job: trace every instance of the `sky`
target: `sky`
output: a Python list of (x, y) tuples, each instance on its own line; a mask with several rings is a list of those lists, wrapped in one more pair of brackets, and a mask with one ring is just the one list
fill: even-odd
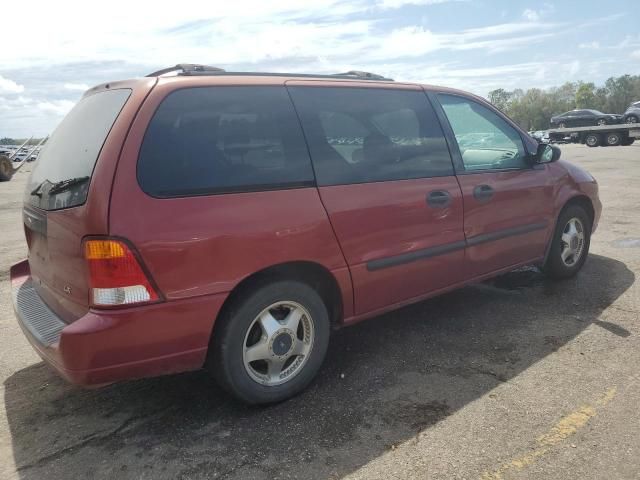
[(600, 84), (611, 76), (640, 73), (640, 11), (637, 0), (573, 0), (569, 1), (463, 0), (182, 0), (173, 2), (114, 0), (103, 3), (69, 0), (41, 1), (21, 0), (3, 3), (2, 44), (0, 51), (0, 137), (44, 136), (52, 131), (88, 87), (104, 82), (142, 76), (154, 70), (179, 63), (202, 63), (236, 71), (262, 71), (332, 73), (363, 69), (401, 80), (456, 87), (485, 96), (492, 88), (545, 88), (583, 79)]

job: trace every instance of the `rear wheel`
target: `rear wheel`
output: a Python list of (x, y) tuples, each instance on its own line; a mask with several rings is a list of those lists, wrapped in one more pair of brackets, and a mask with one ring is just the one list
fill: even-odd
[(558, 128), (565, 128), (566, 126), (567, 125), (563, 122), (560, 122), (558, 126)]
[(588, 134), (585, 138), (585, 144), (590, 147), (596, 147), (601, 144), (601, 139), (600, 135), (591, 133), (592, 134)]
[(4, 156), (0, 156), (0, 181), (7, 181), (11, 180), (14, 172), (12, 163), (10, 159)]
[(622, 139), (620, 134), (615, 132), (611, 132), (606, 134), (606, 142), (605, 140), (606, 145), (611, 146), (617, 146), (621, 144)]
[(626, 119), (626, 123), (638, 123), (639, 119), (636, 115), (628, 115)]
[(299, 393), (311, 382), (323, 362), (328, 345), (330, 328), (328, 311), (319, 294), (305, 283), (282, 280), (259, 287), (246, 297), (228, 308), (216, 325), (207, 366), (224, 388), (241, 400), (250, 404), (262, 404), (282, 401)]
[(559, 216), (547, 259), (543, 267), (544, 272), (550, 277), (560, 279), (572, 277), (582, 268), (589, 251), (591, 231), (591, 221), (589, 216), (583, 208), (577, 205), (573, 205), (564, 209)]
[(623, 140), (622, 143), (623, 146), (629, 146), (633, 144), (635, 140), (635, 138), (627, 138)]
[(602, 126), (607, 124), (607, 120), (605, 119), (598, 119), (596, 123), (597, 123), (598, 126)]

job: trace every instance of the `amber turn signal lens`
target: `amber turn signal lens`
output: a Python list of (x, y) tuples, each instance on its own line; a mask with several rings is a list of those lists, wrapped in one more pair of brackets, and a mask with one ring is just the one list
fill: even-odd
[(85, 241), (85, 257), (88, 263), (90, 292), (90, 304), (94, 307), (127, 305), (147, 303), (158, 301), (159, 296), (130, 246), (121, 240), (111, 239), (91, 239)]

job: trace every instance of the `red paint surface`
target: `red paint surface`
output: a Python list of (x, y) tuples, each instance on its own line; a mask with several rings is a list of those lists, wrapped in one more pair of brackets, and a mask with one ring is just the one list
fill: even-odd
[[(372, 260), (396, 256), (464, 240), (462, 196), (456, 178), (446, 177), (323, 187), (319, 191), (352, 273), (355, 299), (355, 314), (359, 315), (460, 281), (464, 275), (464, 251), (460, 250), (452, 253), (373, 271), (367, 269), (366, 263)], [(428, 206), (426, 200), (428, 193), (435, 190), (448, 191), (453, 201), (448, 207), (436, 209)]]

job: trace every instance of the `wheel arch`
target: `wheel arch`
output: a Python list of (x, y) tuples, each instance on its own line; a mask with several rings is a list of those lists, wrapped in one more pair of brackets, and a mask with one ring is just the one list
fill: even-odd
[(578, 193), (565, 200), (561, 208), (558, 209), (555, 218), (554, 224), (547, 242), (547, 245), (543, 262), (544, 265), (547, 260), (558, 224), (560, 217), (565, 210), (571, 206), (576, 205), (581, 207), (586, 211), (591, 223), (590, 227), (592, 228), (595, 217), (595, 209), (591, 200), (587, 195)]
[[(264, 268), (244, 278), (234, 287), (225, 300), (218, 314), (217, 319), (224, 315), (250, 291), (263, 285), (280, 280), (295, 280), (306, 284), (318, 292), (327, 307), (332, 326), (338, 325), (342, 320), (344, 313), (344, 305), (343, 294), (337, 279), (325, 266), (313, 261), (289, 261)], [(215, 334), (217, 318), (212, 333), (212, 339)]]
[(556, 224), (557, 226), (557, 221), (563, 211), (567, 209), (569, 206), (576, 205), (582, 207), (587, 213), (589, 217), (592, 227), (594, 220), (595, 214), (595, 210), (592, 201), (587, 195), (579, 194), (567, 199), (561, 209), (559, 209), (558, 214), (556, 218)]

